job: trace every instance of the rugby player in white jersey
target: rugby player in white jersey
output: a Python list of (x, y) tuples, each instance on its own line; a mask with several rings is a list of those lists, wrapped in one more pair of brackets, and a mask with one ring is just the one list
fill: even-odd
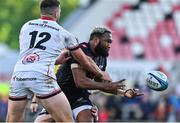
[(95, 64), (92, 60), (85, 55), (79, 47), (78, 41), (74, 36), (64, 29), (56, 22), (60, 16), (60, 3), (56, 0), (42, 0), (40, 4), (41, 18), (29, 21), (22, 26), (19, 37), (20, 51), (20, 55), (18, 60), (15, 66), (10, 85), (10, 92), (9, 96), (8, 105), (7, 122), (20, 122), (24, 120), (24, 115), (25, 109), (27, 102), (27, 97), (32, 93), (36, 94), (37, 97), (45, 109), (51, 114), (55, 121), (63, 122), (66, 121), (72, 122), (73, 120), (69, 103), (66, 97), (59, 87), (56, 81), (56, 78), (53, 71), (55, 63), (60, 63), (60, 59), (56, 60), (61, 53), (62, 49), (66, 48), (70, 50), (75, 59), (85, 68), (99, 77), (101, 77), (104, 79), (108, 78), (103, 73)]

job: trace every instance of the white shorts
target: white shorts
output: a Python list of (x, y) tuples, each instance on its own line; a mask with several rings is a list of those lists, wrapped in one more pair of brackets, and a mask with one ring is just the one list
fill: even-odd
[(41, 99), (43, 99), (48, 98), (57, 94), (61, 92), (61, 90), (56, 81), (51, 77), (50, 77), (38, 72), (17, 72), (13, 74), (10, 85), (10, 90), (9, 99), (14, 100), (19, 100), (26, 99), (29, 95), (36, 94), (37, 97)]

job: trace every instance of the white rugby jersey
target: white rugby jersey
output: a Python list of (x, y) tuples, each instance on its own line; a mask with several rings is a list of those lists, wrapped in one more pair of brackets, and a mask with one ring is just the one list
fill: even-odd
[(50, 18), (46, 17), (42, 17), (42, 18), (34, 20), (28, 21), (30, 22), (25, 23), (21, 29), (19, 38), (20, 52), (20, 56), (15, 66), (14, 71), (14, 72), (25, 71), (37, 71), (52, 77), (55, 78), (54, 72), (54, 68), (55, 60), (56, 60), (58, 56), (64, 48), (67, 48), (71, 50), (78, 48), (78, 42), (76, 38), (71, 34), (63, 28), (55, 21), (54, 21)]

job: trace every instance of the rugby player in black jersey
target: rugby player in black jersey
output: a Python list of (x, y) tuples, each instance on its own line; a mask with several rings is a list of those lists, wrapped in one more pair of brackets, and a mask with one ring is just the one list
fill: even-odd
[[(125, 79), (116, 82), (108, 81), (102, 81), (94, 75), (89, 72), (87, 72), (73, 57), (68, 60), (68, 61), (61, 65), (56, 75), (58, 83), (62, 90), (64, 92), (70, 103), (73, 114), (75, 121), (80, 122), (90, 122), (95, 121), (94, 107), (89, 99), (90, 94), (88, 90), (99, 90), (110, 93), (115, 94), (117, 94), (125, 96), (129, 98), (142, 95), (142, 93), (138, 93), (135, 89), (125, 89), (123, 84), (122, 83)], [(90, 38), (88, 43), (81, 43), (80, 46), (84, 53), (88, 56), (93, 59), (99, 68), (103, 71), (106, 69), (108, 53), (112, 42), (112, 36), (111, 31), (105, 28), (100, 27), (96, 27), (91, 33)], [(40, 113), (42, 114), (37, 117), (36, 122), (42, 122), (53, 121), (52, 117), (44, 110)], [(108, 80), (111, 80), (110, 76)]]

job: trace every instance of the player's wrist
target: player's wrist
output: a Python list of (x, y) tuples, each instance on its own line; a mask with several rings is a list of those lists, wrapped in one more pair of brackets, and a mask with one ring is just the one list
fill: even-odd
[(103, 76), (103, 73), (102, 72), (100, 73), (95, 75), (95, 78), (100, 78), (100, 80)]
[(124, 96), (125, 96), (126, 92), (126, 90), (121, 89), (117, 89), (117, 95)]

